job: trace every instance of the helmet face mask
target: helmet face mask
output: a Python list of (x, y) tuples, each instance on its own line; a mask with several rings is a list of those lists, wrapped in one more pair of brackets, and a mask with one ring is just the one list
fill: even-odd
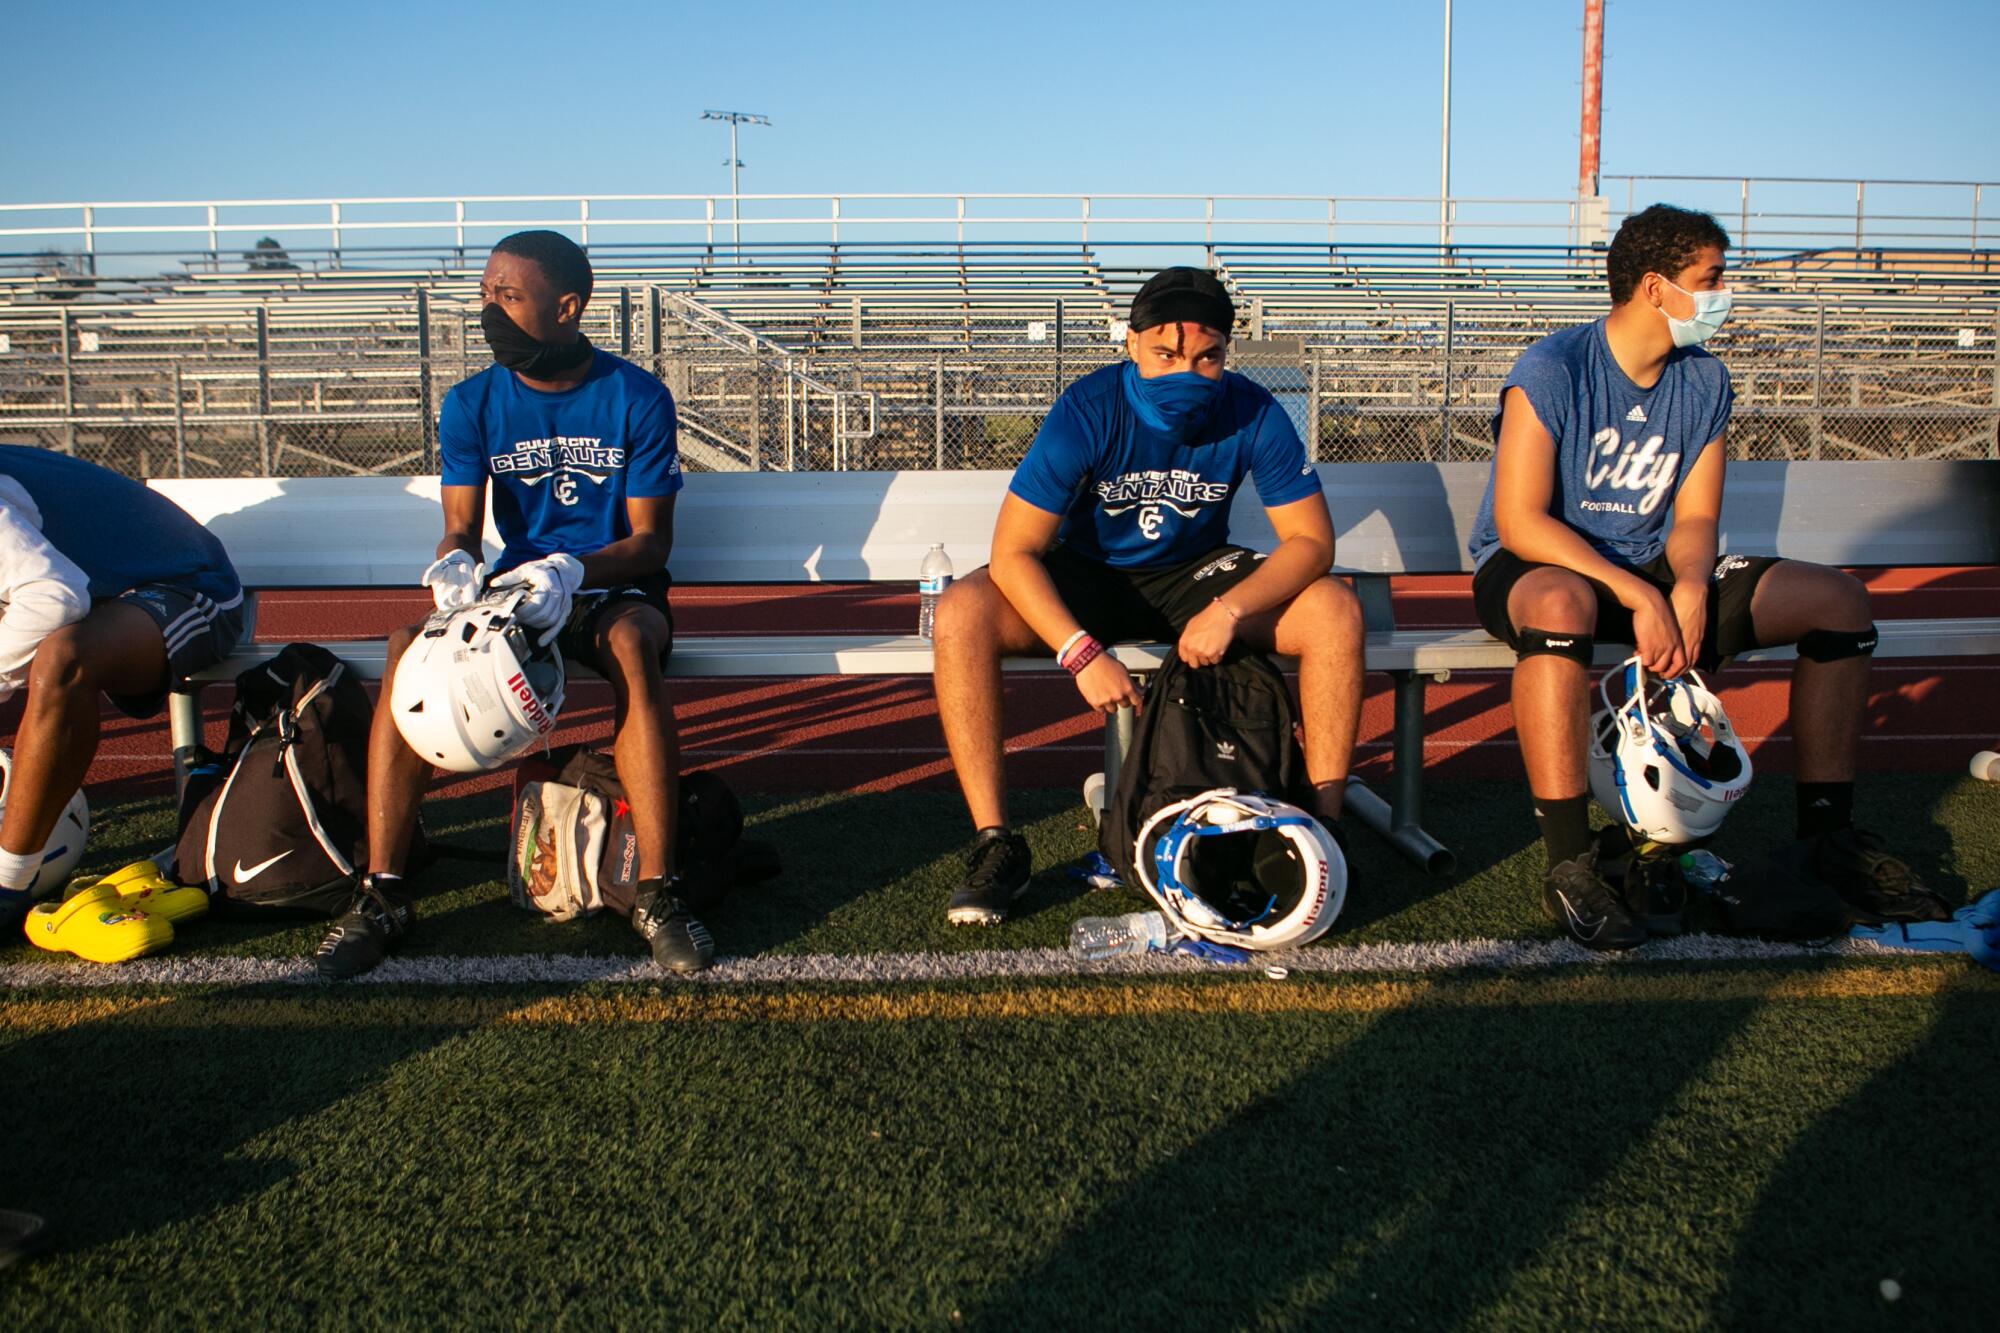
[(1306, 944), (1329, 929), (1345, 901), (1346, 871), (1343, 855), (1323, 826), (1304, 810), (1267, 797), (1220, 788), (1164, 806), (1141, 826), (1134, 859), (1143, 887), (1181, 934), (1248, 949), (1276, 949)]
[[(1732, 806), (1750, 786), (1752, 764), (1718, 700), (1696, 671), (1671, 679), (1649, 677), (1636, 656), (1605, 673), (1598, 690), (1604, 706), (1590, 720), (1589, 774), (1593, 797), (1651, 843), (1674, 846), (1698, 843), (1713, 835)], [(1613, 701), (1614, 681), (1623, 693), (1622, 701)]]
[(545, 742), (563, 705), (565, 676), (561, 658), (552, 648), (553, 632), (538, 640), (513, 618), (524, 592), (515, 590), (461, 609), (434, 612), (399, 661), (390, 691), (390, 704), (398, 729), (413, 751), (436, 766), (457, 773), (494, 769)]

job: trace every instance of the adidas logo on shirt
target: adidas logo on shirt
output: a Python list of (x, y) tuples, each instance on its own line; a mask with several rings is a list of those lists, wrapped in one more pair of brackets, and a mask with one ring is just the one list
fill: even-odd
[(1645, 423), (1647, 419), (1642, 407), (1636, 404), (1631, 407), (1625, 418), (1628, 422)]

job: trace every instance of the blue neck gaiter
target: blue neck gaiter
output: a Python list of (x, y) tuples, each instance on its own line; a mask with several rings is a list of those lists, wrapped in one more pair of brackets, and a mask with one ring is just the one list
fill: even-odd
[(1140, 376), (1135, 363), (1127, 361), (1123, 370), (1124, 395), (1142, 423), (1180, 443), (1187, 443), (1207, 424), (1222, 396), (1223, 380), (1209, 379), (1195, 372), (1182, 372), (1149, 378)]

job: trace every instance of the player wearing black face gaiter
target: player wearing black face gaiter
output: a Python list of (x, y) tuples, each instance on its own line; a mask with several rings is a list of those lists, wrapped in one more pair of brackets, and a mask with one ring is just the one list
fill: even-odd
[(544, 343), (522, 330), (496, 302), (483, 306), (480, 319), (481, 329), (496, 362), (508, 369), (533, 379), (552, 379), (586, 362), (592, 356), (592, 344), (580, 333), (567, 344)]

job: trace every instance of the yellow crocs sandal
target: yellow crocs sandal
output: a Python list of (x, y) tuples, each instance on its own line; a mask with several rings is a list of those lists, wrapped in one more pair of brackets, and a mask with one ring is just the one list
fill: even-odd
[(100, 884), (91, 886), (63, 902), (38, 904), (28, 912), (23, 930), (31, 944), (53, 952), (69, 952), (87, 961), (108, 965), (131, 960), (172, 943), (173, 927), (166, 918), (130, 909), (111, 886)]
[(201, 886), (184, 886), (166, 878), (155, 862), (149, 859), (130, 864), (104, 877), (98, 884), (112, 887), (128, 908), (163, 918), (176, 924), (205, 915), (209, 908), (209, 895)]

